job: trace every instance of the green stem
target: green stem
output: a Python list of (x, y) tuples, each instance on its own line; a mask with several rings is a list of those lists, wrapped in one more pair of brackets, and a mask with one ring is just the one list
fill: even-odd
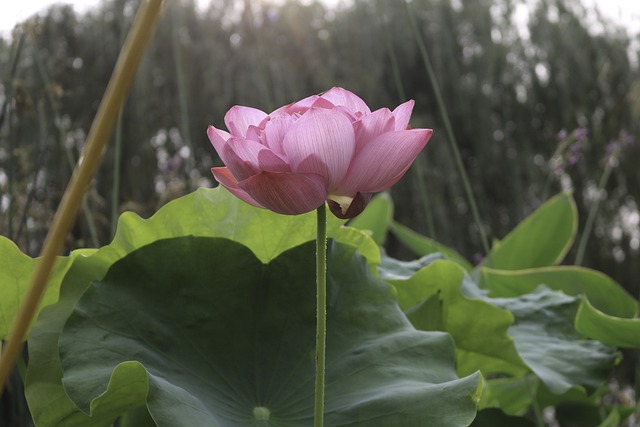
[(598, 185), (597, 197), (595, 199), (589, 210), (588, 215), (583, 232), (582, 232), (578, 246), (575, 261), (575, 265), (581, 265), (584, 259), (587, 244), (593, 229), (600, 204), (600, 195), (606, 186), (618, 156), (619, 148), (611, 154), (611, 155), (607, 161), (605, 168)]
[(120, 186), (122, 154), (122, 137), (123, 133), (122, 129), (123, 123), (123, 116), (124, 104), (118, 114), (115, 131), (114, 156), (113, 178), (111, 200), (111, 225), (110, 234), (112, 239), (115, 235), (119, 215), (120, 195)]
[(186, 157), (185, 161), (186, 165), (186, 180), (189, 191), (193, 189), (192, 180), (190, 177), (191, 172), (196, 169), (194, 149), (192, 142), (190, 126), (189, 101), (188, 95), (189, 93), (188, 80), (185, 74), (185, 63), (183, 55), (183, 46), (181, 33), (184, 23), (183, 13), (184, 5), (178, 3), (173, 4), (175, 12), (173, 13), (172, 28), (173, 34), (172, 38), (178, 95), (178, 101), (180, 117), (180, 128), (184, 144), (189, 149), (190, 155)]
[[(412, 165), (411, 169), (417, 184), (418, 189), (418, 193), (422, 202), (427, 225), (427, 232), (430, 238), (437, 239), (434, 222), (433, 215), (429, 201), (429, 195), (425, 183), (426, 171), (419, 156)], [(391, 42), (391, 35), (387, 25), (383, 22), (380, 23), (385, 33), (385, 46), (390, 59), (391, 67), (396, 89), (402, 102), (406, 101), (407, 97), (402, 79), (398, 60)], [(380, 0), (378, 3), (378, 9), (383, 10)]]
[(317, 209), (317, 229), (316, 252), (316, 279), (317, 291), (316, 300), (317, 304), (316, 309), (317, 316), (316, 335), (316, 360), (315, 383), (314, 426), (315, 427), (323, 427), (324, 404), (325, 362), (326, 336), (326, 262), (327, 244), (326, 221), (326, 208), (324, 204)]
[[(120, 200), (120, 187), (121, 177), (122, 157), (123, 123), (123, 117), (125, 105), (123, 104), (120, 109), (117, 116), (114, 134), (113, 174), (112, 181), (111, 204), (111, 210), (110, 215), (111, 219), (110, 232), (110, 238), (113, 239), (117, 228), (119, 214)], [(124, 14), (120, 21), (120, 36), (119, 45), (121, 49), (125, 41), (126, 33), (126, 27), (130, 24)]]
[(455, 162), (459, 173), (461, 177), (467, 198), (469, 202), (474, 220), (480, 236), (484, 252), (489, 253), (490, 248), (488, 239), (485, 228), (481, 220), (469, 179), (467, 175), (452, 127), (438, 84), (434, 70), (432, 65), (423, 39), (417, 26), (414, 15), (410, 9), (408, 2), (404, 0), (405, 5), (411, 26), (418, 44), (419, 48), (436, 100), (440, 114), (442, 118)]

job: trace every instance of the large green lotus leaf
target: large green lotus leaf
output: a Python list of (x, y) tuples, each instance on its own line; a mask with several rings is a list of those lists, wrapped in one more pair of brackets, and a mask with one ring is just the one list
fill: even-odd
[(519, 354), (528, 366), (553, 393), (563, 393), (575, 386), (583, 386), (589, 389), (595, 389), (605, 381), (619, 357), (615, 349), (596, 341), (584, 339), (575, 329), (574, 320), (581, 298), (571, 296), (540, 286), (535, 292), (523, 295), (516, 298), (494, 298), (490, 299), (494, 305), (508, 310), (516, 317), (516, 324), (509, 328), (509, 334), (513, 339)]
[[(142, 219), (132, 213), (124, 213), (120, 218), (116, 235), (112, 243), (93, 252), (91, 256), (75, 257), (60, 289), (60, 302), (44, 310), (35, 325), (29, 340), (30, 363), (27, 370), (26, 393), (32, 415), (37, 425), (56, 425), (55, 420), (61, 420), (70, 413), (75, 414), (64, 420), (70, 425), (87, 426), (94, 425), (81, 412), (77, 412), (74, 404), (65, 397), (61, 381), (62, 373), (57, 351), (58, 339), (64, 324), (74, 305), (92, 281), (102, 279), (111, 264), (137, 248), (162, 238), (192, 235), (236, 238), (252, 249), (264, 263), (268, 261), (286, 249), (315, 238), (315, 213), (295, 216), (286, 216), (249, 206), (219, 187), (215, 189), (202, 189), (168, 203), (149, 219)], [(374, 242), (364, 233), (355, 229), (340, 227), (340, 220), (329, 217), (328, 232), (338, 240), (357, 246), (367, 258), (372, 268), (379, 260), (379, 253)], [(235, 229), (234, 223), (244, 224), (246, 229)], [(13, 249), (14, 258), (20, 259), (19, 250)], [(99, 400), (96, 408), (99, 413), (103, 406)]]
[[(4, 236), (0, 236), (0, 339), (5, 339), (16, 316), (23, 297), (29, 286), (32, 274), (39, 262), (39, 258), (32, 258), (22, 253), (15, 244)], [(69, 268), (75, 257), (82, 254), (87, 255), (93, 251), (88, 249), (73, 252), (67, 257), (58, 257), (53, 267), (47, 286), (38, 306), (37, 313), (45, 306), (55, 302), (58, 298), (60, 284), (64, 275)]]
[(514, 297), (532, 292), (542, 284), (553, 290), (561, 291), (569, 295), (585, 295), (594, 306), (600, 310), (617, 317), (631, 318), (636, 315), (638, 303), (626, 290), (611, 278), (598, 271), (576, 266), (557, 266), (515, 271), (480, 268), (480, 286), (488, 290), (491, 297)]
[[(315, 238), (316, 216), (314, 212), (302, 215), (290, 216), (279, 215), (264, 209), (257, 209), (241, 201), (220, 186), (214, 189), (202, 189), (168, 203), (149, 219), (143, 219), (131, 212), (123, 213), (119, 219), (117, 232), (112, 243), (101, 249), (99, 257), (110, 264), (133, 250), (158, 239), (188, 235), (226, 237), (247, 245), (263, 262), (267, 262), (283, 251)], [(38, 261), (26, 256), (9, 240), (0, 236), (0, 338), (4, 338), (14, 317)], [(96, 250), (90, 249), (73, 251), (69, 257), (59, 257), (54, 267), (45, 293), (40, 304), (39, 309), (56, 301), (62, 279), (76, 256), (82, 254), (87, 255)], [(329, 214), (327, 232), (338, 239), (358, 246), (373, 265), (380, 255), (371, 249), (373, 245), (369, 237), (360, 236), (356, 233), (340, 230), (341, 221)]]
[[(125, 212), (120, 216), (114, 242), (121, 255), (158, 239), (190, 235), (203, 236), (224, 237), (238, 242), (250, 248), (259, 259), (266, 263), (278, 256), (281, 252), (316, 238), (316, 212), (311, 212), (303, 215), (289, 216), (277, 214), (265, 209), (258, 209), (238, 199), (220, 186), (213, 189), (199, 188), (194, 192), (170, 202), (148, 219), (142, 219), (133, 212)], [(328, 215), (327, 233), (331, 236), (343, 222), (332, 215)]]
[(384, 241), (393, 218), (393, 202), (390, 196), (387, 192), (381, 192), (372, 199), (363, 212), (349, 222), (349, 226), (370, 232), (373, 239), (378, 245), (382, 245)]
[(442, 316), (440, 323), (444, 331), (451, 333), (456, 345), (458, 373), (465, 374), (482, 368), (483, 374), (498, 373), (513, 375), (522, 375), (528, 371), (517, 353), (513, 341), (507, 334), (508, 329), (514, 324), (514, 317), (506, 310), (494, 306), (486, 301), (476, 298), (471, 298), (464, 294), (462, 286), (465, 279), (465, 272), (456, 262), (445, 260), (437, 260), (414, 274), (405, 280), (388, 280), (396, 287), (398, 302), (401, 308), (406, 311), (414, 326), (419, 327), (423, 325), (437, 325), (438, 321), (433, 319), (433, 297), (438, 299)]
[(100, 398), (94, 405), (94, 417), (90, 418), (78, 409), (73, 402), (69, 400), (62, 386), (62, 371), (58, 354), (58, 340), (65, 322), (79, 298), (92, 281), (103, 277), (110, 264), (98, 253), (88, 257), (78, 257), (73, 263), (63, 281), (60, 291), (60, 300), (55, 304), (44, 308), (34, 326), (28, 341), (29, 359), (25, 387), (25, 393), (33, 420), (36, 426), (53, 426), (96, 427), (111, 426), (113, 421), (114, 405), (121, 411), (127, 408), (135, 408), (144, 396), (136, 395), (141, 387), (130, 387), (142, 381), (147, 381), (146, 376), (140, 376), (134, 364), (123, 365), (114, 375), (116, 379), (123, 376), (129, 380), (129, 387), (111, 387), (110, 399)]
[(576, 315), (575, 322), (576, 329), (582, 334), (587, 337), (598, 340), (608, 345), (626, 348), (640, 348), (640, 319), (636, 318), (622, 318), (609, 315), (591, 305), (589, 300), (583, 299)]
[(403, 225), (392, 221), (391, 228), (392, 233), (406, 246), (419, 256), (423, 256), (436, 253), (441, 253), (446, 258), (456, 262), (469, 272), (473, 267), (465, 258), (454, 250), (434, 240), (420, 234)]
[(491, 268), (507, 270), (515, 270), (556, 265), (560, 263), (572, 245), (577, 229), (577, 210), (572, 196), (568, 193), (561, 193), (546, 202), (524, 220), (502, 240), (495, 243), (492, 249), (483, 262), (483, 266)]
[[(123, 411), (145, 403), (158, 426), (311, 426), (313, 407), (313, 368), (315, 333), (315, 308), (314, 243), (309, 243), (287, 251), (265, 265), (247, 248), (235, 242), (219, 238), (185, 237), (157, 241), (133, 252), (112, 265), (104, 279), (94, 282), (77, 304), (64, 329), (59, 342), (66, 391), (82, 411), (97, 411), (124, 398), (120, 390), (127, 388), (137, 399), (123, 400)], [(465, 426), (473, 420), (480, 379), (478, 373), (458, 380), (454, 367), (454, 347), (448, 334), (416, 331), (397, 306), (391, 288), (371, 274), (365, 260), (351, 246), (335, 243), (328, 246), (328, 306), (326, 426)], [(127, 381), (120, 369), (134, 369), (135, 385)], [(66, 418), (40, 425), (67, 426)], [(103, 414), (103, 422), (112, 421), (119, 411), (113, 410), (110, 418)]]

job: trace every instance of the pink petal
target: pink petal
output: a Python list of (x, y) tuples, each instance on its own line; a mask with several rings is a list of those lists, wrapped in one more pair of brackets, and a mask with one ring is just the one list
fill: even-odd
[(214, 139), (221, 142), (221, 143), (225, 143), (227, 140), (231, 138), (231, 135), (227, 132), (223, 130), (218, 129), (213, 126), (209, 126), (207, 130), (207, 133), (209, 138), (211, 142), (215, 145)]
[(276, 117), (284, 115), (302, 114), (311, 108), (312, 104), (320, 97), (317, 95), (312, 95), (301, 100), (281, 107), (269, 114), (270, 117)]
[(210, 125), (207, 129), (207, 134), (218, 155), (224, 163), (226, 163), (224, 149), (228, 141), (231, 137), (230, 133), (217, 129)]
[(311, 107), (313, 108), (317, 108), (332, 109), (337, 106), (327, 99), (323, 97), (317, 97), (317, 98), (313, 103)]
[(284, 173), (263, 172), (237, 184), (247, 193), (251, 195), (256, 201), (266, 208), (280, 214), (295, 215), (309, 212), (316, 209), (325, 202), (327, 195), (324, 178), (316, 174)]
[(367, 143), (379, 135), (395, 130), (394, 128), (395, 120), (393, 113), (386, 108), (383, 108), (363, 117), (354, 124), (356, 136), (356, 153)]
[(250, 125), (247, 130), (245, 138), (249, 140), (252, 140), (260, 143), (263, 144), (263, 139), (264, 139), (263, 135), (264, 133), (262, 129), (256, 126)]
[(225, 153), (227, 160), (225, 164), (239, 181), (241, 181), (259, 173), (264, 170), (276, 172), (289, 172), (291, 167), (281, 158), (266, 147), (258, 142), (252, 140), (236, 137), (232, 137), (227, 143), (225, 149)]
[(222, 167), (220, 168), (212, 168), (211, 170), (216, 180), (224, 187), (237, 197), (247, 203), (260, 208), (265, 208), (261, 205), (242, 189), (238, 186), (238, 182), (228, 168)]
[(264, 124), (264, 142), (270, 149), (279, 155), (286, 157), (283, 147), (284, 138), (286, 133), (296, 120), (293, 116), (286, 115), (276, 116)]
[(410, 100), (398, 106), (393, 112), (395, 119), (395, 130), (406, 130), (411, 116), (415, 101)]
[(259, 109), (235, 105), (226, 114), (224, 120), (228, 130), (234, 136), (238, 136), (245, 137), (249, 126), (259, 126), (261, 122), (268, 115)]
[(371, 112), (367, 105), (360, 97), (349, 91), (339, 87), (334, 87), (320, 96), (338, 106), (344, 106), (353, 113), (357, 113), (370, 114)]
[(348, 169), (355, 150), (355, 136), (352, 124), (346, 116), (338, 111), (321, 109), (312, 109), (294, 123), (284, 137), (283, 148), (294, 172), (313, 173), (324, 177), (329, 189), (341, 181)]
[(339, 195), (353, 195), (359, 192), (378, 192), (390, 187), (399, 180), (429, 140), (433, 131), (429, 128), (389, 132), (381, 135), (366, 144), (356, 156), (346, 176), (337, 189), (333, 193)]

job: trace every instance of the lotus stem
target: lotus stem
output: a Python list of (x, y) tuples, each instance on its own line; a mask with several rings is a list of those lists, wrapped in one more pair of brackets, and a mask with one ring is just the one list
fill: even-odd
[(0, 358), (0, 395), (18, 356), (39, 302), (44, 291), (54, 263), (73, 224), (87, 188), (95, 174), (118, 113), (128, 92), (129, 88), (160, 14), (163, 0), (148, 0), (142, 3), (135, 21), (120, 54), (111, 78), (88, 135), (85, 147), (68, 185), (45, 240), (38, 265), (31, 279), (30, 285), (8, 336), (8, 340)]
[(317, 228), (316, 251), (316, 285), (317, 290), (316, 301), (317, 304), (316, 309), (317, 316), (316, 323), (316, 356), (315, 385), (314, 427), (323, 427), (324, 409), (325, 367), (326, 339), (326, 263), (327, 243), (326, 220), (326, 207), (324, 203), (322, 206), (317, 209)]

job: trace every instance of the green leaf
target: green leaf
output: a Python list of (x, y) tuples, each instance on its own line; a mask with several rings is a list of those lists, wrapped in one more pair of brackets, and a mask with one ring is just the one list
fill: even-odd
[[(65, 299), (44, 314), (33, 332), (29, 347), (30, 355), (26, 392), (34, 419), (38, 425), (47, 422), (54, 425), (63, 419), (70, 425), (86, 426), (106, 424), (99, 416), (91, 420), (75, 408), (74, 404), (67, 399), (62, 387), (60, 362), (57, 356), (57, 344), (61, 329), (73, 306), (91, 281), (101, 279), (111, 264), (137, 248), (161, 238), (185, 235), (222, 236), (238, 239), (251, 247), (262, 261), (268, 261), (287, 249), (315, 237), (315, 213), (298, 216), (285, 216), (248, 206), (229, 194), (226, 190), (218, 189), (202, 189), (165, 205), (156, 215), (146, 220), (142, 219), (131, 213), (121, 215), (117, 234), (113, 242), (89, 257), (82, 257), (74, 262), (74, 267), (65, 280), (66, 285)], [(366, 256), (371, 266), (379, 262), (379, 252), (370, 238), (355, 230), (340, 227), (341, 222), (330, 218), (329, 232), (339, 240), (357, 246)], [(109, 402), (98, 399), (95, 403), (95, 413), (106, 415), (107, 424), (111, 423)], [(235, 224), (241, 224), (244, 228), (236, 228)], [(20, 253), (14, 250), (19, 258)]]
[(591, 305), (589, 300), (583, 299), (578, 309), (575, 320), (575, 326), (578, 332), (589, 338), (596, 339), (608, 345), (626, 348), (640, 348), (640, 319), (636, 318), (631, 319), (616, 317), (608, 315)]
[(362, 255), (366, 258), (372, 272), (377, 272), (378, 265), (382, 262), (381, 259), (380, 249), (374, 240), (364, 231), (347, 226), (342, 226), (331, 232), (331, 236), (334, 240), (354, 246), (358, 251)]
[(518, 378), (498, 378), (484, 381), (484, 389), (478, 407), (479, 409), (492, 408), (498, 408), (506, 414), (516, 416), (523, 415), (531, 406), (536, 395), (539, 382), (538, 378), (532, 375), (528, 375)]
[(560, 263), (570, 248), (577, 232), (577, 210), (572, 196), (568, 193), (562, 193), (550, 199), (525, 219), (502, 240), (495, 243), (492, 249), (483, 262), (482, 266), (504, 270), (515, 270), (556, 265)]
[(509, 415), (521, 416), (527, 413), (536, 399), (538, 408), (545, 408), (551, 406), (568, 405), (580, 405), (584, 407), (595, 407), (606, 392), (606, 387), (601, 387), (591, 396), (586, 395), (584, 388), (576, 386), (561, 394), (552, 393), (535, 375), (529, 375), (519, 378), (498, 378), (485, 381), (481, 399), (478, 406), (479, 410), (487, 408), (497, 408)]
[(583, 386), (594, 390), (605, 381), (619, 357), (615, 349), (596, 341), (586, 340), (574, 329), (574, 321), (580, 298), (566, 295), (560, 292), (552, 291), (541, 285), (535, 292), (515, 298), (495, 298), (490, 301), (499, 307), (509, 310), (516, 317), (516, 324), (509, 328), (509, 334), (513, 339), (519, 354), (529, 367), (553, 393), (562, 393), (574, 386)]
[(443, 255), (439, 253), (430, 254), (424, 256), (419, 259), (411, 261), (403, 261), (390, 257), (383, 253), (381, 258), (381, 262), (378, 268), (381, 278), (385, 280), (406, 280), (413, 276), (416, 272), (437, 260), (441, 260), (444, 259)]
[[(20, 304), (29, 286), (32, 275), (39, 262), (39, 258), (32, 258), (22, 253), (15, 244), (4, 236), (0, 236), (0, 339), (4, 339), (8, 334), (19, 309)], [(58, 257), (53, 267), (47, 286), (36, 311), (36, 317), (42, 308), (55, 302), (58, 298), (60, 284), (64, 275), (72, 263), (74, 258), (81, 254), (88, 255), (92, 250), (73, 251), (69, 257)]]
[(637, 302), (625, 289), (612, 279), (601, 272), (577, 266), (558, 266), (514, 271), (480, 268), (480, 286), (488, 290), (491, 297), (513, 297), (533, 292), (539, 285), (543, 284), (549, 288), (574, 296), (585, 295), (596, 308), (612, 315), (622, 317), (634, 317), (637, 312)]
[[(44, 309), (36, 323), (29, 339), (29, 364), (27, 372), (25, 393), (36, 425), (55, 425), (63, 420), (67, 425), (88, 426), (111, 425), (109, 402), (96, 401), (96, 413), (104, 414), (107, 424), (99, 416), (95, 419), (90, 419), (76, 408), (64, 392), (61, 380), (62, 374), (57, 348), (62, 327), (77, 301), (92, 281), (103, 278), (110, 265), (136, 249), (160, 239), (189, 235), (200, 236), (225, 237), (238, 240), (250, 248), (262, 262), (268, 262), (284, 251), (307, 241), (315, 239), (316, 216), (314, 212), (296, 216), (279, 215), (269, 211), (252, 207), (239, 200), (221, 187), (213, 189), (201, 189), (168, 203), (149, 219), (143, 219), (132, 213), (124, 213), (120, 218), (116, 235), (112, 243), (95, 251), (90, 252), (90, 256), (75, 257), (69, 270), (60, 289), (60, 302)], [(355, 230), (341, 230), (341, 221), (329, 217), (328, 234), (336, 236), (338, 240), (354, 245), (363, 251), (372, 267), (379, 261), (379, 252), (370, 238)], [(17, 248), (7, 245), (13, 258), (2, 256), (1, 261), (22, 258)], [(34, 267), (31, 263), (24, 271)], [(77, 251), (79, 255), (87, 251)], [(2, 269), (1, 273), (12, 269)], [(49, 287), (57, 292), (57, 287)]]
[[(109, 427), (114, 423), (114, 401), (118, 404), (118, 411), (136, 407), (143, 396), (137, 395), (128, 387), (111, 389), (108, 399), (101, 398), (94, 402), (93, 409), (94, 417), (90, 418), (82, 412), (69, 400), (62, 386), (62, 370), (58, 353), (58, 340), (62, 329), (76, 302), (92, 281), (102, 277), (111, 263), (99, 254), (102, 249), (92, 256), (76, 258), (63, 281), (60, 292), (60, 300), (55, 304), (44, 308), (29, 337), (29, 362), (25, 385), (25, 393), (33, 420), (36, 426)], [(132, 380), (132, 384), (138, 384), (140, 379), (134, 376), (140, 373), (135, 370), (135, 364), (122, 367), (114, 377), (119, 378), (121, 373)]]
[(472, 265), (462, 256), (452, 249), (445, 246), (434, 240), (420, 234), (396, 222), (392, 222), (391, 226), (391, 230), (398, 239), (418, 256), (423, 256), (436, 253), (441, 253), (447, 259), (454, 261), (468, 271), (472, 270)]
[[(134, 213), (126, 212), (119, 219), (117, 231), (113, 242), (121, 255), (161, 238), (167, 238), (187, 235), (224, 237), (238, 242), (250, 248), (262, 262), (268, 262), (286, 250), (308, 241), (315, 239), (316, 227), (316, 212), (292, 216), (280, 215), (265, 209), (259, 209), (245, 203), (220, 186), (213, 189), (200, 188), (194, 192), (168, 203), (149, 219), (142, 219)], [(331, 237), (344, 221), (340, 221), (330, 214), (328, 218), (327, 231)]]
[[(146, 403), (158, 426), (298, 426), (312, 423), (315, 317), (314, 243), (309, 243), (285, 252), (265, 265), (243, 245), (224, 239), (186, 237), (157, 241), (131, 253), (113, 265), (103, 280), (95, 281), (80, 300), (68, 320), (59, 343), (66, 390), (82, 411), (96, 410), (99, 403), (116, 405), (123, 396), (113, 394), (128, 386), (131, 396), (146, 396)], [(396, 304), (390, 287), (370, 273), (365, 261), (352, 247), (337, 243), (328, 246), (328, 317), (326, 426), (383, 426), (415, 425), (466, 426), (473, 420), (480, 378), (477, 374), (458, 380), (454, 367), (454, 349), (448, 334), (414, 331)], [(115, 375), (124, 366), (138, 371), (129, 373), (137, 379), (145, 375), (149, 382), (130, 383), (124, 375)], [(44, 425), (66, 426), (64, 419)]]
[(393, 218), (393, 202), (388, 192), (382, 192), (372, 198), (370, 202), (363, 212), (354, 218), (349, 222), (349, 226), (362, 230), (370, 231), (372, 239), (381, 246), (384, 241)]
[(609, 414), (605, 420), (604, 419), (602, 423), (600, 423), (598, 427), (616, 427), (620, 425), (621, 418), (618, 410), (614, 408)]
[(438, 324), (438, 319), (433, 319), (434, 313), (422, 307), (428, 299), (436, 298), (441, 307), (442, 318), (439, 323), (443, 325), (443, 330), (451, 334), (456, 345), (458, 371), (461, 375), (481, 369), (483, 374), (498, 373), (513, 375), (522, 375), (528, 371), (517, 353), (513, 341), (506, 333), (514, 322), (514, 318), (510, 313), (483, 300), (466, 296), (462, 291), (462, 285), (465, 278), (465, 271), (455, 262), (444, 260), (438, 260), (425, 267), (406, 280), (388, 280), (396, 287), (399, 306), (407, 312), (415, 327)]
[[(226, 237), (240, 242), (251, 248), (262, 261), (267, 262), (288, 249), (315, 238), (315, 212), (296, 216), (279, 215), (264, 209), (258, 209), (243, 202), (221, 187), (213, 189), (200, 188), (195, 192), (168, 203), (149, 219), (143, 219), (130, 211), (121, 215), (113, 242), (101, 250), (100, 257), (110, 264), (135, 249), (158, 239), (187, 235)], [(24, 255), (10, 240), (0, 236), (0, 340), (6, 336), (37, 264), (37, 260)], [(79, 255), (90, 255), (96, 249), (80, 249), (72, 252), (69, 257), (59, 257), (55, 264), (39, 309), (57, 301), (61, 281), (75, 258)], [(339, 231), (343, 221), (329, 215), (327, 228), (330, 237), (340, 233), (339, 240), (352, 244), (360, 248), (373, 265), (379, 263), (379, 255), (372, 249), (370, 239), (353, 233)]]

